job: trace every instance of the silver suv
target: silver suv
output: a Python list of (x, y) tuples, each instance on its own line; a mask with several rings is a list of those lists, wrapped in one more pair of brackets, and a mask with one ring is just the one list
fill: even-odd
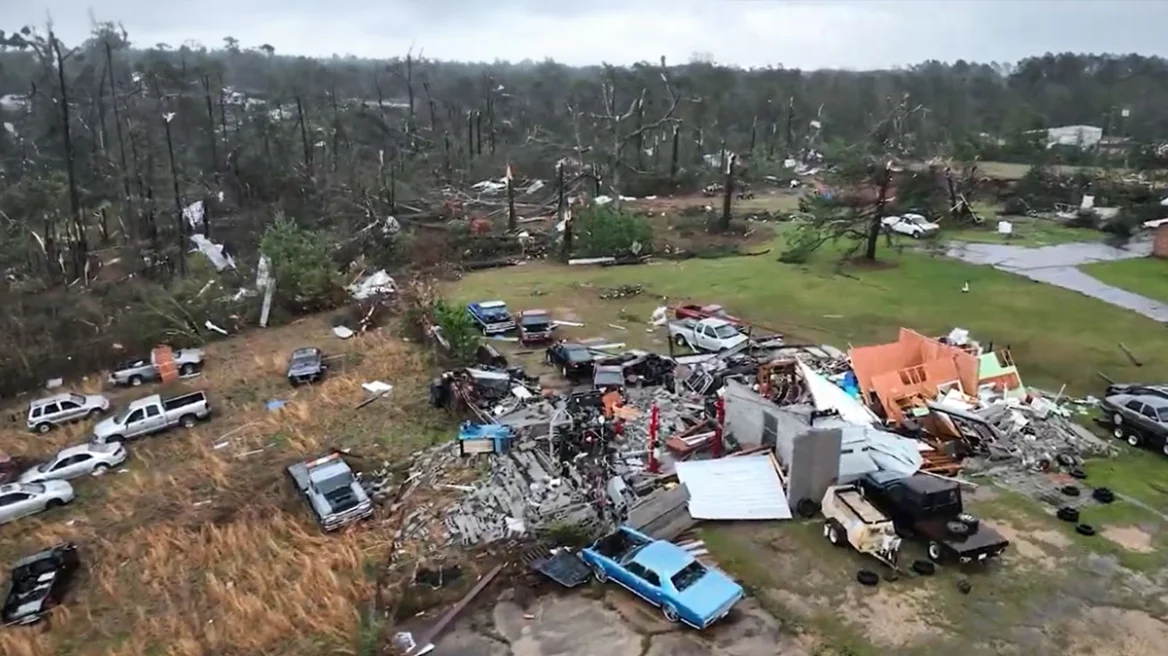
[(102, 395), (82, 395), (71, 393), (64, 393), (32, 401), (28, 409), (27, 424), (29, 429), (41, 433), (46, 433), (52, 430), (55, 426), (67, 423), (96, 417), (109, 410), (110, 400)]

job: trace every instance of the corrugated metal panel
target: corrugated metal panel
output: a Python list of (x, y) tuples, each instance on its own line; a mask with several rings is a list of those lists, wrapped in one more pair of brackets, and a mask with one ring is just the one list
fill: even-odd
[(690, 493), (689, 510), (691, 516), (697, 519), (720, 520), (739, 520), (791, 519), (792, 515), (773, 457), (767, 455), (699, 461), (682, 462), (676, 463), (676, 473), (680, 482), (686, 485)]

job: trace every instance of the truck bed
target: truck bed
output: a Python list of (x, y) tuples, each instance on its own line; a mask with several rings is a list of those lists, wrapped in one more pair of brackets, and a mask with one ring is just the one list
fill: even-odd
[(836, 495), (840, 502), (865, 523), (872, 524), (889, 521), (887, 517), (868, 501), (855, 489), (850, 489), (837, 492)]

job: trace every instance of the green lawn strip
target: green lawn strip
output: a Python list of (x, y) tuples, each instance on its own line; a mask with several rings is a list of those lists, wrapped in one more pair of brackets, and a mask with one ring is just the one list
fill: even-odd
[(1094, 263), (1079, 267), (1081, 271), (1109, 285), (1168, 304), (1168, 261), (1152, 257), (1126, 260)]
[[(594, 329), (607, 324), (622, 307), (647, 314), (660, 299), (646, 296), (599, 302), (595, 287), (639, 284), (672, 302), (721, 302), (732, 312), (802, 340), (827, 342), (842, 348), (893, 340), (902, 325), (930, 335), (944, 334), (954, 327), (968, 328), (980, 341), (1010, 346), (1025, 383), (1056, 390), (1066, 382), (1070, 394), (1100, 393), (1100, 370), (1116, 380), (1168, 380), (1168, 360), (1160, 357), (1164, 326), (1142, 316), (1087, 297), (996, 270), (921, 253), (884, 249), (880, 256), (886, 267), (872, 269), (853, 267), (844, 275), (835, 274), (836, 247), (828, 247), (807, 265), (787, 265), (776, 262), (770, 255), (676, 262), (666, 261), (646, 266), (574, 267), (544, 263), (472, 273), (451, 288), (452, 298), (462, 301), (496, 297), (530, 307), (570, 306), (583, 299), (597, 315), (590, 316), (580, 307), (580, 319)], [(1115, 345), (1121, 341), (1144, 359), (1144, 367), (1135, 368)], [(970, 293), (961, 293), (963, 283), (969, 282)], [(781, 250), (781, 236), (774, 245)]]

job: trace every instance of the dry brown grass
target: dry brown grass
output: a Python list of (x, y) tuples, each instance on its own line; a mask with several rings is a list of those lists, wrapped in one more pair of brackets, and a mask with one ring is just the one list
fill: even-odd
[[(194, 656), (198, 655), (355, 653), (361, 611), (373, 598), (374, 574), (385, 561), (397, 526), (385, 508), (370, 523), (326, 537), (308, 518), (308, 510), (286, 482), (284, 466), (334, 447), (352, 447), (355, 465), (374, 467), (397, 460), (449, 430), (449, 419), (426, 408), (427, 361), (416, 347), (393, 337), (388, 329), (343, 342), (328, 335), (328, 320), (320, 317), (210, 346), (206, 373), (177, 387), (208, 390), (218, 415), (190, 432), (177, 431), (133, 443), (126, 471), (74, 482), (79, 496), (73, 506), (0, 527), (0, 557), (5, 561), (67, 539), (81, 544), (85, 570), (65, 606), (54, 611), (49, 628), (0, 632), (0, 655), (25, 656), (82, 654)], [(289, 350), (314, 343), (343, 358), (333, 360), (333, 375), (314, 388), (289, 389), (281, 376)], [(85, 427), (76, 427), (41, 438), (7, 427), (0, 431), (0, 451), (37, 457), (80, 440)], [(352, 409), (366, 394), (359, 385), (374, 378), (395, 384), (394, 392), (358, 411)], [(279, 398), (289, 402), (282, 411), (267, 412), (265, 402)], [(139, 395), (132, 391), (117, 394), (122, 402)]]

